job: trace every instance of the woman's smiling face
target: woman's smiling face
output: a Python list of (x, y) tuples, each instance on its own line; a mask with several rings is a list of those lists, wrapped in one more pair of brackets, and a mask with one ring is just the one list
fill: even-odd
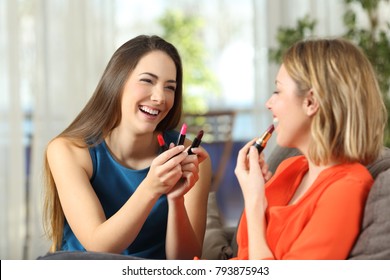
[(153, 132), (157, 126), (165, 117), (173, 106), (174, 102), (176, 86), (176, 67), (172, 59), (165, 53), (161, 51), (152, 51), (141, 58), (139, 62), (129, 77), (125, 84), (122, 96), (122, 117), (121, 124), (127, 127), (137, 133)]

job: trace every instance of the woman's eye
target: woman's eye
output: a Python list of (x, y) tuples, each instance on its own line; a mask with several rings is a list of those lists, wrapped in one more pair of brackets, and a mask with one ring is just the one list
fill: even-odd
[(169, 87), (165, 87), (169, 90), (175, 92), (176, 90), (177, 89), (173, 86), (167, 86)]
[(143, 82), (150, 83), (152, 83), (152, 80), (150, 79), (144, 78), (140, 80)]
[(274, 92), (273, 90), (273, 94), (279, 94), (279, 91), (275, 90)]

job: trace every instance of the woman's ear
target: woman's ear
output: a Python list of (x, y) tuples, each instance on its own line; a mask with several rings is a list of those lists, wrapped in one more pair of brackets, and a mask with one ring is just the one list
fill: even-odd
[(310, 89), (305, 98), (304, 105), (306, 112), (308, 116), (312, 116), (315, 115), (319, 108), (319, 105), (317, 100), (316, 97), (315, 97), (312, 89)]

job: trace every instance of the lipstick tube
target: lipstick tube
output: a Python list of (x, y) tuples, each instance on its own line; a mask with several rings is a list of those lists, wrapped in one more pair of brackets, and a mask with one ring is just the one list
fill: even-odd
[(197, 135), (194, 139), (189, 150), (188, 151), (188, 155), (192, 155), (193, 154), (192, 149), (193, 148), (199, 147), (199, 146), (201, 142), (202, 136), (203, 138), (204, 131), (202, 130), (200, 130)]
[(161, 151), (162, 152), (166, 152), (164, 151), (168, 150), (168, 147), (164, 140), (163, 136), (161, 135), (163, 134), (158, 134), (157, 137), (158, 141)]
[(272, 133), (274, 130), (274, 125), (272, 124), (264, 133), (261, 137), (259, 137), (253, 145), (254, 146), (257, 148), (259, 154), (261, 153), (266, 146), (266, 145), (268, 141), (272, 135)]
[(181, 128), (180, 134), (177, 141), (176, 146), (181, 145), (183, 145), (186, 137), (186, 134), (187, 126), (184, 122)]

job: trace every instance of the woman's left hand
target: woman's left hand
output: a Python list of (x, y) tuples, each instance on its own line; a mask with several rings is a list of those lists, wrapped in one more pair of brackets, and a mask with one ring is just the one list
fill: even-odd
[(206, 159), (208, 155), (202, 148), (195, 148), (192, 150), (194, 154), (188, 156), (181, 162), (182, 172), (183, 174), (181, 178), (177, 183), (167, 195), (167, 199), (176, 199), (184, 196), (188, 191), (192, 189), (192, 188), (199, 179), (199, 165), (202, 161)]

